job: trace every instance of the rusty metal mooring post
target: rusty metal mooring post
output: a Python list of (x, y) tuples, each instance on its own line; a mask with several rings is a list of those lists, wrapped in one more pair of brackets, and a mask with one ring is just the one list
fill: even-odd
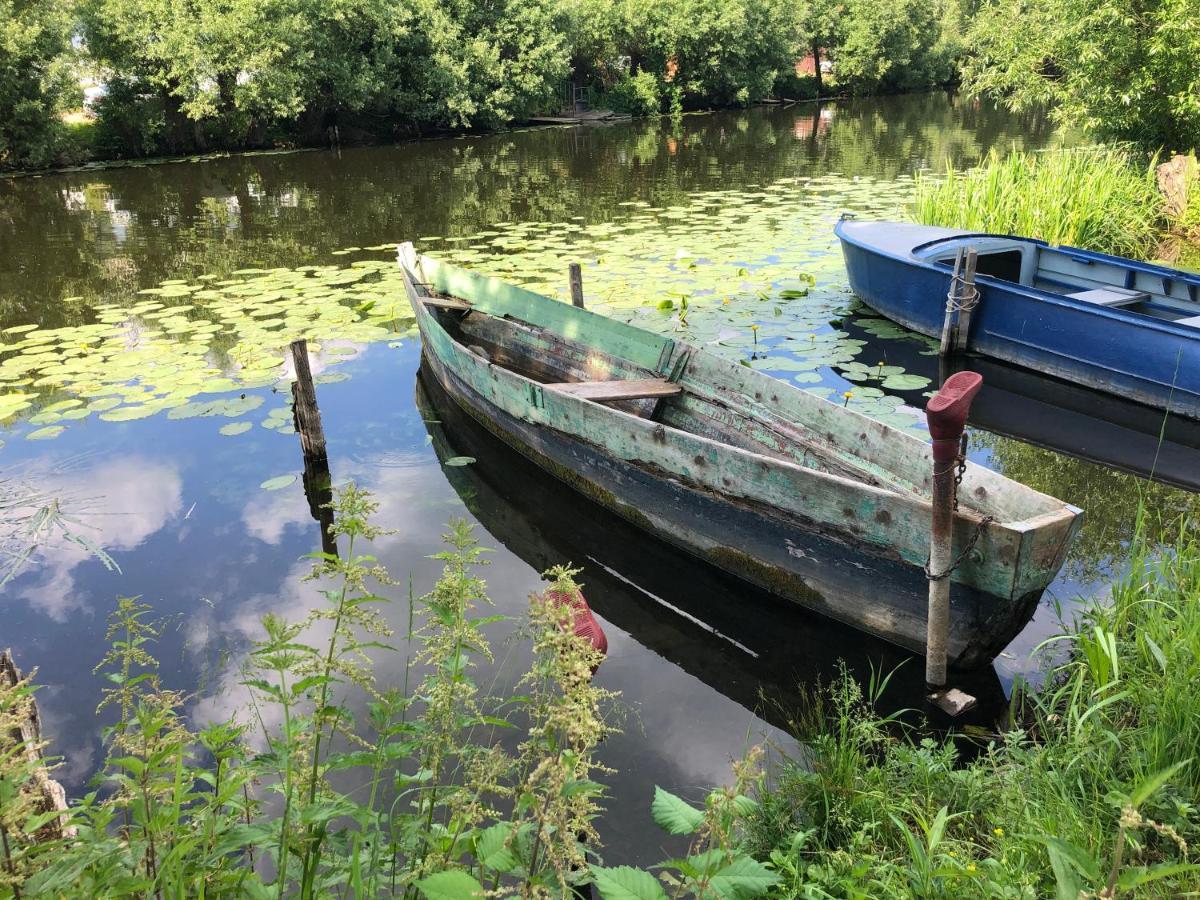
[(982, 386), (982, 376), (973, 372), (959, 372), (948, 378), (926, 407), (928, 429), (932, 438), (933, 475), (931, 539), (927, 573), (929, 588), (926, 658), (926, 683), (931, 690), (941, 690), (946, 684), (950, 578), (954, 562), (953, 549), (954, 513), (956, 486), (955, 474), (959, 461), (962, 437), (971, 403)]

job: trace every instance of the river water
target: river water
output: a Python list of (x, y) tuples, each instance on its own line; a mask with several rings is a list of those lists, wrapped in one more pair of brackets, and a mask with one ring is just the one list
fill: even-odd
[[(320, 546), (319, 527), (299, 477), (302, 461), (287, 409), (283, 334), (310, 336), (334, 483), (356, 481), (379, 500), (379, 560), (420, 595), (432, 585), (446, 521), (466, 516), (491, 554), (484, 575), (499, 611), (517, 617), (548, 566), (572, 561), (609, 637), (610, 651), (597, 679), (622, 695), (623, 728), (601, 748), (612, 788), (601, 829), (611, 861), (654, 862), (662, 844), (647, 811), (655, 783), (693, 798), (728, 775), (729, 761), (765, 735), (782, 747), (799, 686), (829, 680), (841, 659), (860, 675), (904, 660), (899, 652), (750, 590), (600, 514), (472, 426), (417, 380), (421, 351), (396, 293), (392, 247), (399, 240), (562, 294), (567, 262), (583, 261), (588, 302), (640, 325), (685, 336), (900, 426), (921, 429), (919, 408), (938, 373), (928, 347), (861, 309), (848, 291), (832, 226), (839, 214), (902, 216), (916, 173), (973, 165), (990, 147), (1040, 149), (1065, 140), (1041, 115), (1017, 116), (946, 95), (934, 94), (573, 128), (554, 128), (381, 147), (257, 155), (67, 172), (0, 182), (0, 503), (18, 507), (53, 497), (61, 514), (43, 544), (0, 588), (0, 639), (45, 688), (38, 695), (65, 781), (77, 792), (100, 761), (99, 681), (90, 673), (104, 653), (105, 619), (118, 596), (140, 595), (166, 623), (157, 647), (165, 684), (189, 692), (188, 710), (200, 718), (226, 714), (244, 701), (236, 672), (265, 612), (299, 618), (318, 603), (303, 555)], [(980, 695), (1000, 702), (1016, 677), (1036, 678), (1040, 663), (1031, 653), (1082, 598), (1098, 595), (1132, 535), (1138, 500), (1164, 515), (1192, 504), (1192, 495), (1088, 459), (1186, 484), (1196, 462), (1184, 446), (1156, 445), (1159, 421), (1145, 412), (996, 368), (973, 437), (972, 458), (1086, 509), (1085, 530), (1030, 626), (976, 683)], [(491, 629), (498, 662), (480, 673), (502, 693), (516, 682), (527, 659), (513, 622)], [(376, 674), (383, 684), (400, 679), (403, 654), (382, 658)], [(919, 683), (920, 664), (908, 661), (897, 684)], [(1186, 443), (1187, 427), (1171, 422), (1167, 433)], [(387, 615), (402, 626), (403, 602)]]

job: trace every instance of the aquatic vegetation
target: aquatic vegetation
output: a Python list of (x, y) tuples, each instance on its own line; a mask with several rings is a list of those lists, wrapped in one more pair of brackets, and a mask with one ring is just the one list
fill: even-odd
[[(567, 300), (566, 259), (581, 260), (589, 308), (714, 346), (754, 366), (823, 394), (844, 390), (846, 381), (873, 380), (880, 393), (856, 392), (855, 409), (898, 427), (920, 427), (921, 416), (887, 393), (911, 381), (888, 381), (856, 358), (863, 344), (834, 325), (857, 309), (847, 291), (831, 224), (846, 207), (867, 215), (896, 216), (912, 185), (825, 177), (784, 179), (750, 191), (723, 190), (694, 194), (688, 202), (657, 208), (644, 201), (624, 201), (614, 221), (502, 222), (475, 234), (421, 239), (420, 249)], [(20, 324), (0, 332), (0, 418), (42, 426), (26, 435), (38, 439), (55, 438), (74, 421), (92, 417), (108, 422), (134, 421), (165, 413), (168, 418), (241, 417), (265, 401), (253, 391), (275, 385), (289, 375), (284, 353), (291, 340), (304, 336), (317, 363), (316, 383), (344, 381), (347, 373), (327, 370), (365, 345), (410, 336), (412, 321), (391, 255), (392, 244), (339, 249), (334, 255), (360, 257), (347, 265), (308, 265), (293, 269), (240, 268), (228, 275), (166, 280), (141, 292), (132, 302), (97, 304), (92, 324), (53, 329)], [(271, 410), (262, 426), (289, 434), (290, 411)], [(872, 317), (874, 336), (900, 336), (907, 333)]]
[(1163, 199), (1156, 186), (1153, 166), (1120, 147), (1095, 147), (1037, 153), (1012, 152), (1005, 155), (993, 149), (981, 166), (960, 173), (949, 168), (943, 176), (919, 176), (911, 215), (917, 222), (995, 233), (1021, 235), (1126, 257), (1151, 258), (1165, 224)]
[[(0, 336), (0, 420), (24, 415), (29, 424), (42, 426), (25, 434), (29, 440), (57, 438), (71, 423), (93, 415), (106, 422), (130, 422), (165, 412), (170, 419), (215, 416), (237, 419), (264, 404), (264, 396), (245, 392), (275, 385), (289, 376), (284, 354), (291, 341), (304, 336), (320, 370), (356, 353), (356, 346), (409, 334), (412, 320), (392, 264), (378, 260), (362, 260), (347, 266), (305, 266), (298, 269), (242, 269), (225, 279), (169, 280), (140, 292), (146, 298), (129, 305), (101, 304), (94, 308), (96, 323), (48, 330), (29, 325), (9, 327)], [(316, 380), (329, 384), (345, 377), (344, 373), (325, 371)]]
[[(831, 177), (782, 179), (750, 191), (721, 190), (695, 194), (688, 203), (656, 207), (644, 201), (625, 201), (626, 218), (590, 224), (575, 221), (507, 223), (477, 234), (451, 238), (427, 237), (418, 242), (418, 249), (569, 302), (566, 262), (581, 261), (587, 308), (657, 331), (680, 335), (823, 395), (844, 390), (846, 381), (866, 380), (868, 366), (856, 359), (864, 343), (837, 327), (843, 318), (857, 313), (857, 302), (846, 292), (844, 270), (831, 227), (843, 210), (852, 209), (864, 215), (898, 216), (911, 182), (846, 181)], [(914, 378), (887, 385), (883, 377), (873, 377), (883, 390), (856, 393), (855, 409), (897, 427), (921, 427), (924, 418), (886, 390), (912, 389)], [(909, 332), (872, 317), (875, 336), (905, 336)], [(903, 374), (893, 366), (887, 376)]]

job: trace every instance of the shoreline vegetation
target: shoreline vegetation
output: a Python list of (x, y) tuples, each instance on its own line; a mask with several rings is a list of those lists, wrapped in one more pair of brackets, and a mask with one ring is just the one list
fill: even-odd
[[(967, 0), (891, 0), (886, 4), (824, 1), (804, 8), (778, 0), (667, 1), (561, 0), (392, 4), (369, 0), (349, 0), (334, 7), (311, 0), (237, 0), (184, 7), (155, 0), (0, 0), (0, 104), (0, 169), (35, 169), (103, 159), (192, 155), (220, 151), (388, 142), (434, 133), (491, 131), (540, 116), (572, 115), (579, 106), (641, 116), (747, 105), (775, 95), (798, 100), (836, 93), (862, 94), (919, 90), (953, 82), (961, 49), (953, 25)], [(822, 73), (820, 62), (837, 53), (837, 74)]]
[(1123, 257), (1173, 262), (1193, 256), (1200, 266), (1200, 167), (1194, 154), (1178, 155), (1163, 163), (1128, 146), (1101, 146), (1030, 153), (1015, 152), (1000, 154), (994, 148), (980, 165), (970, 170), (918, 175), (911, 215), (917, 223), (1038, 238), (1055, 245), (1075, 246)]
[(1186, 25), (1200, 18), (1200, 0), (1164, 0), (1134, 19), (1089, 0), (813, 0), (801, 5), (775, 0), (619, 0), (463, 0), (395, 5), (374, 0), (348, 0), (333, 7), (313, 0), (235, 0), (179, 5), (160, 0), (0, 0), (0, 170), (42, 169), (94, 160), (192, 155), (213, 152), (395, 141), (428, 133), (486, 131), (583, 107), (639, 116), (745, 106), (769, 98), (792, 100), (918, 91), (952, 84), (1015, 108), (1049, 107), (1060, 122), (1080, 125), (1099, 139), (1129, 141), (1147, 150), (1175, 153), (1195, 149), (1200, 120), (1194, 100), (1200, 33)]
[[(393, 636), (377, 608), (398, 591), (369, 554), (375, 503), (352, 485), (337, 491), (334, 514), (343, 554), (313, 554), (315, 587), (328, 601), (299, 623), (268, 616), (238, 676), (249, 703), (228, 718), (197, 725), (184, 714), (189, 699), (161, 681), (152, 651), (158, 628), (148, 605), (123, 598), (110, 619), (110, 649), (103, 662), (106, 763), (89, 793), (62, 815), (37, 803), (38, 771), (12, 730), (33, 702), (30, 681), (0, 688), (0, 896), (166, 897), (399, 896), (437, 900), (490, 896), (565, 897), (592, 884), (604, 900), (784, 897), (1179, 897), (1199, 885), (1200, 703), (1194, 690), (1200, 669), (1200, 545), (1182, 520), (1174, 550), (1154, 558), (1135, 536), (1128, 574), (1053, 643), (1070, 647), (1040, 693), (1015, 692), (1008, 722), (994, 732), (933, 738), (871, 708), (884, 676), (865, 689), (843, 673), (794, 714), (804, 757), (765, 767), (762, 748), (753, 748), (699, 806), (657, 788), (647, 811), (664, 831), (690, 841), (687, 854), (646, 870), (597, 859), (605, 776), (596, 748), (613, 727), (613, 695), (591, 680), (600, 658), (570, 626), (575, 571), (563, 566), (548, 572), (549, 588), (532, 596), (527, 629), (533, 660), (519, 698), (486, 697), (470, 673), (490, 655), (482, 551), (464, 522), (450, 525), (442, 575), (429, 595), (408, 599), (408, 633)], [(411, 648), (402, 685), (386, 688), (373, 682), (371, 655), (392, 652), (403, 637)]]

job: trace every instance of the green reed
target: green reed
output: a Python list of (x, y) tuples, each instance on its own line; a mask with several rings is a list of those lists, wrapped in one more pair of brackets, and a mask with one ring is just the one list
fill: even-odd
[(911, 214), (917, 222), (984, 232), (1024, 236), (1128, 257), (1151, 258), (1167, 225), (1164, 201), (1157, 188), (1153, 164), (1120, 147), (1093, 147), (1078, 149), (1000, 154), (994, 148), (980, 166), (962, 172), (949, 169), (943, 176), (919, 175)]
[(1089, 608), (1067, 633), (1046, 643), (1070, 651), (1038, 695), (1016, 692), (1011, 720), (994, 735), (974, 735), (978, 753), (966, 758), (959, 752), (966, 738), (922, 739), (871, 713), (870, 696), (845, 677), (797, 720), (810, 755), (789, 765), (764, 795), (749, 837), (757, 854), (767, 856), (784, 879), (777, 890), (787, 896), (1020, 897), (1180, 897), (1200, 884), (1195, 848), (1200, 837), (1200, 608), (1200, 541), (1182, 522), (1173, 549), (1155, 556), (1140, 536), (1132, 545), (1129, 574), (1115, 584), (1110, 598)]

